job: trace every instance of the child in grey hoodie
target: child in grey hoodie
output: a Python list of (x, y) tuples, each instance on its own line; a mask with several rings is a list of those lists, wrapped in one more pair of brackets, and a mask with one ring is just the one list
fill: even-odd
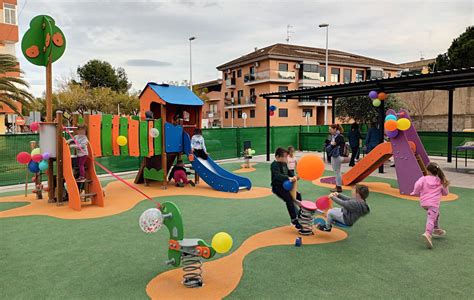
[(348, 226), (352, 226), (359, 218), (369, 213), (370, 209), (366, 202), (366, 200), (369, 194), (369, 190), (367, 186), (358, 184), (356, 184), (352, 192), (352, 198), (351, 198), (339, 193), (333, 193), (328, 196), (336, 203), (342, 207), (340, 208), (333, 208), (328, 211), (326, 225), (318, 225), (317, 228), (322, 231), (331, 231), (332, 227), (332, 223), (336, 221), (340, 223)]

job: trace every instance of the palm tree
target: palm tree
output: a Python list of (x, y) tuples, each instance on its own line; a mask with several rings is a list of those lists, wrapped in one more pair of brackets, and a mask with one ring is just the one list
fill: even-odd
[(23, 106), (28, 107), (30, 103), (35, 98), (29, 92), (23, 89), (29, 87), (28, 83), (22, 79), (18, 77), (11, 76), (11, 73), (22, 73), (19, 67), (18, 62), (15, 56), (7, 54), (0, 54), (0, 108), (4, 105), (11, 108), (16, 113), (21, 115), (21, 113), (18, 109), (17, 102), (22, 104)]

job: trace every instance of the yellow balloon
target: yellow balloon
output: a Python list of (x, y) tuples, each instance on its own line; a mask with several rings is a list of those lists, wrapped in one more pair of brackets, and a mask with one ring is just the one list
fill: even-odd
[(233, 242), (232, 238), (228, 233), (224, 232), (220, 232), (216, 234), (215, 234), (212, 240), (211, 244), (213, 249), (218, 253), (224, 253), (228, 252), (231, 248), (233, 244)]
[(36, 148), (31, 151), (31, 156), (39, 154), (41, 154), (41, 152), (40, 148)]
[(400, 118), (397, 122), (397, 129), (403, 131), (408, 130), (410, 128), (411, 124), (410, 120), (406, 118)]
[(124, 136), (118, 136), (117, 139), (117, 143), (119, 146), (123, 146), (127, 145), (127, 141), (128, 142), (126, 137)]

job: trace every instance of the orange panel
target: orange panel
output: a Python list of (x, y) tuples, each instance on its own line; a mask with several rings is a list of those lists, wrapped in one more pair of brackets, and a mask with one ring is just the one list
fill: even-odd
[(140, 116), (142, 120), (145, 120), (145, 112), (149, 110), (150, 110), (151, 104), (151, 103), (155, 102), (163, 105), (167, 104), (149, 87), (148, 85), (140, 96)]
[(68, 190), (68, 205), (71, 209), (79, 211), (81, 210), (81, 201), (78, 186), (74, 177), (73, 172), (70, 149), (66, 139), (62, 138), (63, 148), (63, 176), (65, 180)]
[(89, 118), (89, 122), (87, 130), (88, 132), (88, 138), (94, 153), (94, 157), (98, 157), (102, 156), (101, 147), (101, 115), (91, 115), (87, 118)]
[(117, 143), (117, 139), (119, 135), (119, 121), (120, 117), (116, 115), (115, 114), (112, 120), (112, 139), (113, 155), (116, 156), (120, 156), (120, 147)]
[(129, 155), (132, 156), (136, 157), (140, 156), (139, 145), (139, 121), (129, 118), (128, 122), (129, 124), (128, 133), (128, 137)]
[[(152, 138), (150, 134), (149, 137), (148, 143), (149, 147), (149, 151), (148, 156), (153, 156), (154, 154), (154, 141), (153, 136)], [(148, 132), (150, 132), (154, 125), (154, 121), (148, 121)]]

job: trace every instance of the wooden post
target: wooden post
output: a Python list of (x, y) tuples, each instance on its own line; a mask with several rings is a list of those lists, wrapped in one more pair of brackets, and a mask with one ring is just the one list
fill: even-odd
[(163, 175), (162, 188), (165, 189), (167, 184), (168, 167), (167, 166), (167, 155), (165, 150), (166, 148), (165, 131), (166, 117), (167, 119), (166, 111), (166, 107), (163, 103), (160, 107), (161, 108), (162, 128), (162, 132), (161, 136), (162, 140), (162, 145), (161, 162), (161, 166), (163, 171)]
[(56, 166), (57, 170), (56, 174), (56, 195), (57, 205), (62, 205), (63, 199), (63, 189), (64, 185), (63, 174), (63, 125), (62, 127), (63, 121), (63, 111), (57, 111), (56, 116), (57, 124), (56, 122), (57, 136), (57, 143), (56, 147), (57, 151), (56, 162)]

